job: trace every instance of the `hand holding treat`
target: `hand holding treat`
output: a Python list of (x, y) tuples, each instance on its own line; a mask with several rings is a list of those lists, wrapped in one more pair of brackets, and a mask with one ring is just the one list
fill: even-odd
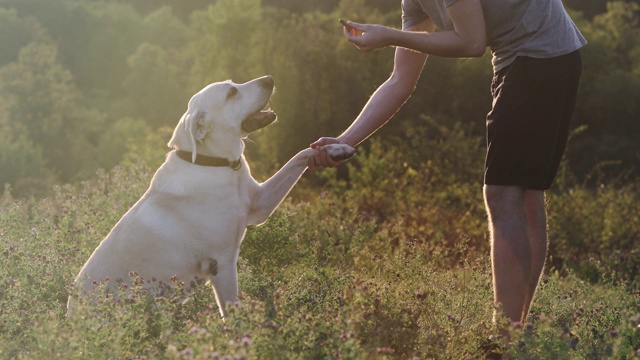
[(362, 33), (350, 25), (349, 24), (346, 20), (342, 19), (339, 19), (339, 21), (351, 35), (356, 36), (360, 36), (361, 34)]
[(393, 29), (385, 26), (374, 24), (362, 24), (350, 21), (339, 19), (340, 23), (344, 26), (343, 31), (347, 40), (363, 51), (367, 52), (385, 47), (390, 46), (394, 33), (399, 32), (399, 30)]

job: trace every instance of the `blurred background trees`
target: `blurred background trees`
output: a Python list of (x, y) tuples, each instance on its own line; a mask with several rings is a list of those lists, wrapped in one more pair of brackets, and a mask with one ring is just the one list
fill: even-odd
[[(166, 149), (162, 144), (184, 111), (189, 97), (207, 83), (229, 79), (240, 83), (265, 74), (274, 75), (277, 91), (270, 105), (279, 113), (279, 123), (251, 137), (256, 140), (247, 144), (248, 156), (255, 171), (270, 171), (320, 136), (334, 136), (348, 126), (372, 92), (391, 72), (393, 49), (364, 54), (344, 40), (338, 17), (400, 27), (399, 1), (375, 0), (288, 1), (276, 0), (191, 0), (187, 1), (143, 0), (132, 2), (121, 0), (0, 0), (0, 185), (9, 184), (15, 196), (44, 195), (54, 183), (71, 182), (91, 176), (98, 167), (109, 168), (131, 157), (142, 156), (153, 162), (161, 162)], [(640, 1), (566, 0), (566, 5), (590, 44), (584, 50), (584, 71), (579, 103), (573, 124), (576, 131), (568, 149), (566, 163), (578, 181), (592, 181), (594, 169), (607, 176), (639, 176), (640, 167)], [(457, 60), (430, 58), (414, 96), (382, 133), (401, 136), (408, 129), (425, 129), (425, 115), (451, 128), (461, 126), (478, 139), (484, 135), (484, 117), (490, 106), (490, 53), (481, 59)]]

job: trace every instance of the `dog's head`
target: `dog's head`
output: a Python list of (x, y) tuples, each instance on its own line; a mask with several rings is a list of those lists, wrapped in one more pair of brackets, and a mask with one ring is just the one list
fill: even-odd
[(237, 84), (231, 81), (220, 82), (211, 84), (202, 89), (190, 99), (187, 110), (180, 120), (167, 146), (177, 149), (192, 152), (195, 160), (195, 153), (211, 156), (227, 157), (231, 159), (239, 158), (243, 150), (243, 139), (251, 133), (267, 126), (275, 121), (277, 117), (274, 111), (270, 109), (263, 110), (267, 105), (274, 91), (274, 83), (271, 76), (265, 76), (242, 84)]

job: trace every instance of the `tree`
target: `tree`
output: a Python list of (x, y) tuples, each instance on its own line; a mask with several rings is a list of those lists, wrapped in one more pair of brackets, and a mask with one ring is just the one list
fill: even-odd
[(57, 48), (50, 44), (33, 43), (20, 50), (17, 62), (6, 65), (0, 71), (0, 107), (6, 115), (2, 124), (4, 130), (22, 136), (37, 148), (41, 150), (47, 166), (61, 181), (69, 181), (90, 161), (87, 157), (96, 140), (95, 135), (100, 128), (103, 119), (102, 115), (86, 108), (82, 104), (82, 99), (74, 84), (72, 75), (57, 62)]
[(572, 141), (569, 149), (570, 161), (577, 172), (583, 176), (603, 161), (613, 161), (617, 164), (606, 170), (613, 175), (630, 171), (640, 173), (640, 151), (637, 145), (640, 141), (640, 124), (637, 120), (640, 113), (640, 104), (637, 99), (640, 92), (640, 76), (638, 76), (638, 62), (640, 51), (640, 5), (632, 2), (615, 1), (607, 3), (607, 12), (595, 17), (590, 24), (580, 21), (582, 30), (589, 43), (583, 50), (583, 61), (584, 65), (580, 97), (574, 120), (575, 126), (586, 126), (586, 130)]
[(98, 146), (95, 152), (94, 161), (99, 168), (110, 169), (114, 166), (119, 164), (126, 154), (139, 152), (141, 147), (145, 144), (147, 136), (152, 133), (151, 127), (142, 120), (130, 118), (124, 118), (107, 127), (100, 137)]
[(191, 72), (192, 85), (191, 90), (196, 91), (205, 85), (212, 82), (232, 79), (237, 82), (243, 82), (264, 73), (259, 63), (265, 49), (256, 42), (258, 34), (271, 31), (261, 19), (261, 8), (259, 0), (220, 0), (204, 11), (195, 12), (191, 18), (189, 41), (189, 50), (193, 56), (194, 62)]
[(126, 116), (131, 116), (145, 119), (149, 125), (155, 127), (175, 125), (182, 114), (186, 109), (186, 105), (191, 95), (185, 90), (188, 79), (180, 61), (170, 54), (162, 47), (155, 45), (144, 43), (139, 46), (137, 51), (129, 57), (128, 64), (131, 70), (123, 84), (124, 92), (127, 96), (125, 101), (127, 112)]
[(28, 17), (24, 18), (20, 17), (15, 9), (6, 9), (0, 8), (0, 44), (2, 44), (2, 50), (0, 53), (0, 67), (18, 59), (17, 56), (20, 49), (29, 43), (35, 41), (48, 41), (49, 38), (45, 29), (32, 17)]
[(181, 48), (186, 41), (188, 28), (183, 22), (174, 15), (170, 7), (164, 6), (144, 17), (143, 22), (143, 37), (145, 42), (160, 46), (165, 49)]
[(12, 194), (19, 196), (36, 195), (41, 195), (46, 193), (49, 187), (53, 184), (54, 176), (53, 172), (46, 167), (46, 162), (42, 154), (42, 149), (36, 146), (28, 139), (24, 135), (16, 137), (7, 128), (3, 128), (0, 132), (0, 186), (10, 185)]

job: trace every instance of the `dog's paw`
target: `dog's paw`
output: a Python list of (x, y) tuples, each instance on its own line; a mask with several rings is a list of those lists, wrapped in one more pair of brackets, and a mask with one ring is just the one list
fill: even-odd
[(335, 161), (342, 161), (352, 158), (356, 153), (356, 149), (348, 145), (344, 144), (330, 144), (324, 146), (326, 149), (329, 156)]

